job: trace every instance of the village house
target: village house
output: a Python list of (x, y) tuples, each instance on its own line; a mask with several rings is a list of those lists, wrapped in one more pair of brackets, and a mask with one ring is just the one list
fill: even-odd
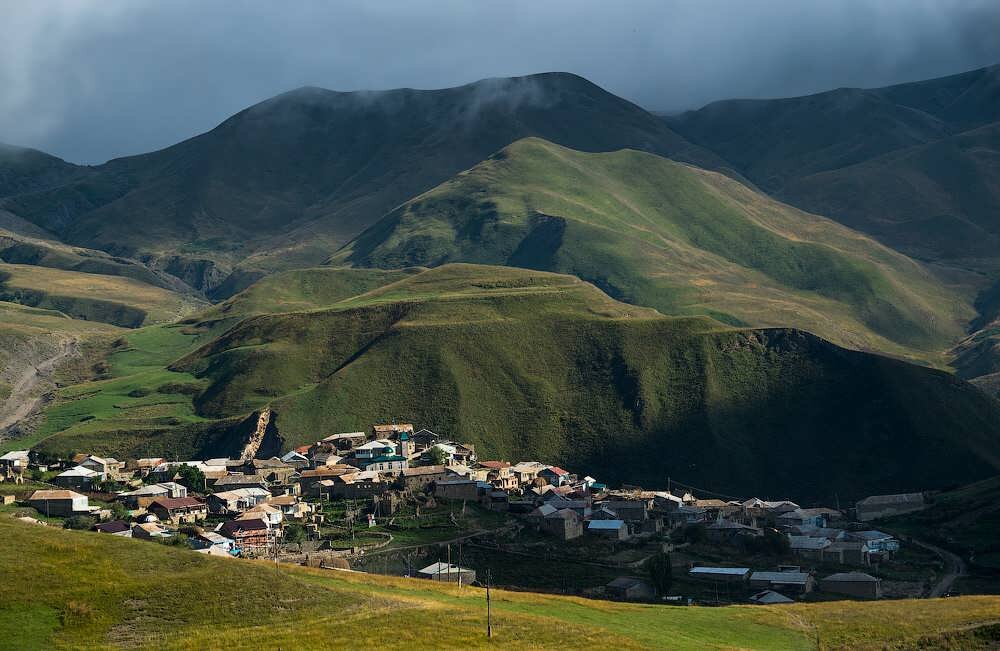
[(822, 556), (822, 552), (832, 544), (831, 541), (825, 538), (816, 538), (808, 536), (800, 536), (792, 535), (788, 536), (791, 553), (801, 557), (816, 560), (820, 560)]
[(165, 463), (165, 459), (161, 458), (142, 458), (135, 461), (134, 465), (128, 464), (140, 478), (144, 478), (150, 474), (156, 468)]
[(713, 520), (717, 519), (721, 515), (728, 515), (737, 510), (742, 510), (742, 507), (733, 505), (725, 501), (717, 499), (697, 499), (690, 505), (705, 510), (708, 519)]
[(431, 580), (469, 584), (475, 581), (476, 575), (474, 570), (442, 562), (438, 562), (418, 570), (416, 574), (417, 577)]
[(743, 567), (726, 567), (699, 566), (689, 569), (688, 574), (690, 578), (702, 580), (714, 583), (725, 583), (729, 584), (746, 582), (751, 574), (751, 569)]
[(617, 519), (611, 520), (592, 520), (587, 523), (586, 531), (590, 535), (597, 538), (615, 541), (627, 540), (630, 536), (628, 526), (623, 520)]
[(877, 599), (881, 597), (881, 581), (877, 578), (862, 572), (847, 572), (830, 575), (820, 580), (820, 587), (822, 591), (834, 594), (838, 594), (865, 599)]
[(583, 535), (583, 521), (581, 517), (573, 511), (566, 509), (548, 511), (554, 507), (549, 507), (539, 521), (539, 525), (540, 529), (549, 533), (564, 541), (575, 539)]
[(776, 518), (785, 513), (799, 509), (799, 505), (788, 500), (768, 501), (761, 501), (756, 498), (752, 498), (750, 507), (746, 507), (746, 502), (743, 503), (745, 508), (752, 510), (758, 510), (769, 516)]
[(485, 480), (498, 490), (509, 490), (517, 488), (519, 484), (517, 479), (512, 471), (511, 464), (505, 461), (480, 461), (479, 466), (487, 470)]
[(64, 488), (80, 490), (91, 490), (96, 484), (104, 479), (104, 475), (83, 466), (76, 466), (57, 475), (51, 480), (51, 483)]
[(364, 444), (358, 447), (354, 451), (354, 459), (358, 467), (363, 467), (372, 460), (377, 457), (388, 456), (394, 456), (396, 453), (396, 447), (394, 443), (387, 439), (378, 439)]
[(824, 562), (838, 563), (844, 565), (848, 565), (865, 566), (870, 565), (870, 551), (866, 543), (859, 541), (834, 541), (827, 547), (821, 551), (821, 560)]
[(393, 440), (397, 439), (400, 435), (405, 434), (410, 438), (414, 433), (414, 425), (407, 423), (399, 424), (379, 424), (373, 425), (371, 434), (374, 439), (384, 439)]
[(484, 468), (474, 468), (462, 463), (456, 463), (450, 462), (445, 467), (448, 476), (448, 480), (461, 479), (468, 479), (486, 483), (488, 470)]
[(104, 458), (94, 455), (90, 455), (85, 459), (79, 465), (102, 475), (104, 479), (119, 480), (124, 472), (125, 464), (113, 458)]
[(214, 493), (207, 496), (207, 505), (211, 514), (230, 515), (241, 513), (267, 501), (272, 497), (268, 491), (261, 488), (245, 488)]
[(147, 510), (155, 515), (162, 521), (168, 521), (176, 525), (185, 524), (192, 524), (204, 520), (208, 514), (208, 508), (205, 502), (193, 497), (184, 497), (182, 498), (158, 498), (151, 503)]
[(114, 520), (107, 522), (99, 523), (91, 527), (95, 532), (123, 537), (132, 537), (132, 525), (123, 520)]
[(273, 457), (268, 459), (254, 459), (250, 461), (244, 466), (245, 472), (252, 476), (257, 475), (261, 476), (266, 483), (286, 484), (297, 471), (295, 467), (286, 463), (277, 457)]
[(480, 495), (489, 490), (489, 486), (471, 479), (459, 479), (436, 482), (434, 489), (434, 496), (441, 499), (462, 500), (475, 501), (479, 499)]
[(832, 509), (824, 508), (814, 508), (806, 509), (798, 508), (778, 515), (775, 519), (777, 525), (789, 527), (798, 526), (810, 526), (822, 528), (826, 527), (828, 522), (833, 521), (842, 517), (841, 513)]
[(321, 492), (321, 488), (317, 485), (320, 482), (333, 479), (340, 476), (357, 472), (357, 470), (354, 466), (344, 465), (337, 465), (333, 466), (324, 466), (309, 470), (302, 471), (298, 480), (301, 494), (314, 497), (318, 496)]
[(758, 537), (763, 535), (763, 531), (754, 527), (740, 523), (721, 519), (719, 519), (708, 524), (705, 529), (707, 539), (712, 542), (719, 544), (731, 544), (745, 537)]
[(552, 506), (558, 510), (567, 509), (575, 512), (583, 519), (589, 519), (592, 514), (591, 501), (584, 499), (568, 499), (557, 494), (547, 495), (544, 503)]
[(906, 493), (904, 494), (878, 495), (866, 497), (855, 504), (857, 520), (864, 522), (922, 510), (926, 508), (926, 503), (922, 493)]
[(167, 529), (155, 523), (140, 523), (133, 525), (131, 532), (133, 538), (143, 540), (153, 540), (159, 538), (170, 538), (173, 534)]
[(881, 557), (890, 557), (900, 549), (899, 542), (890, 534), (875, 530), (867, 530), (865, 531), (849, 531), (845, 532), (845, 539), (865, 543), (868, 549), (870, 554)]
[(315, 505), (310, 503), (299, 500), (299, 498), (293, 495), (281, 495), (273, 498), (267, 503), (280, 509), (284, 518), (289, 519), (301, 520), (309, 517), (314, 511)]
[(641, 498), (613, 498), (599, 502), (600, 506), (609, 510), (616, 514), (618, 518), (627, 522), (640, 523), (648, 519), (649, 515), (649, 511), (652, 506), (653, 500)]
[(121, 501), (131, 509), (147, 508), (154, 500), (165, 497), (175, 499), (188, 497), (187, 487), (175, 482), (163, 482), (156, 484), (150, 484), (131, 491), (118, 494), (117, 499)]
[(760, 605), (771, 605), (790, 604), (795, 603), (794, 600), (782, 594), (772, 590), (764, 590), (751, 596), (748, 600), (752, 603)]
[(798, 568), (790, 568), (779, 571), (756, 571), (751, 574), (749, 579), (751, 587), (761, 589), (767, 588), (788, 594), (808, 594), (814, 587), (814, 579), (809, 573), (798, 571)]
[(409, 465), (406, 456), (394, 455), (384, 455), (375, 457), (361, 466), (365, 470), (393, 475), (399, 475)]
[(85, 495), (69, 490), (37, 490), (32, 493), (28, 499), (28, 504), (47, 517), (68, 517), (76, 515), (88, 515), (91, 511), (88, 499)]
[[(325, 446), (331, 447), (342, 453), (348, 452), (365, 443), (367, 439), (367, 435), (363, 432), (350, 432), (346, 433), (340, 433), (328, 436), (315, 444), (312, 448), (321, 448)], [(310, 453), (314, 453), (314, 449), (310, 449)]]
[(439, 442), (440, 438), (439, 435), (428, 429), (420, 429), (412, 434), (411, 438), (416, 452), (422, 452)]
[(449, 476), (449, 473), (443, 465), (434, 465), (430, 466), (407, 467), (402, 472), (404, 488), (414, 493), (423, 491), (430, 485), (437, 482), (446, 480)]
[(640, 579), (633, 577), (618, 577), (605, 585), (604, 592), (606, 596), (612, 599), (631, 601), (638, 600), (647, 600), (652, 599), (655, 595), (655, 591), (652, 586)]
[(537, 477), (540, 472), (547, 467), (539, 462), (529, 461), (527, 462), (519, 462), (511, 467), (511, 471), (515, 477), (519, 485), (524, 486), (531, 485)]
[(683, 501), (680, 497), (676, 496), (671, 493), (663, 491), (664, 492), (655, 492), (653, 498), (653, 507), (662, 513), (667, 513), (676, 511), (683, 506)]
[(234, 546), (234, 541), (218, 533), (209, 531), (197, 534), (189, 538), (188, 543), (195, 550), (215, 547), (227, 553), (233, 550)]
[(570, 480), (570, 473), (567, 471), (557, 466), (545, 466), (537, 475), (538, 478), (543, 480), (553, 486), (561, 486)]
[(283, 520), (283, 514), (280, 508), (267, 503), (263, 503), (253, 507), (238, 516), (237, 520), (259, 519), (265, 522), (270, 528), (281, 527)]
[(259, 518), (244, 520), (234, 520), (223, 523), (216, 532), (222, 536), (232, 540), (235, 548), (241, 555), (250, 557), (267, 555), (275, 538), (268, 524)]
[(704, 523), (708, 521), (708, 513), (703, 509), (685, 504), (673, 511), (666, 513), (668, 519), (672, 526)]
[(23, 450), (21, 451), (12, 451), (0, 456), (0, 482), (9, 481), (16, 483), (23, 483), (24, 479), (24, 473), (28, 468), (30, 460), (29, 451)]
[(482, 499), (484, 505), (489, 509), (493, 511), (508, 511), (510, 502), (509, 495), (506, 491), (498, 490), (489, 490)]
[(212, 490), (225, 491), (243, 488), (267, 488), (267, 482), (264, 476), (258, 473), (249, 474), (245, 473), (234, 473), (230, 472), (216, 481)]
[(341, 475), (332, 479), (328, 494), (330, 499), (366, 499), (380, 494), (390, 489), (392, 485), (382, 481), (377, 472), (373, 471), (367, 471)]
[(301, 452), (296, 450), (291, 450), (280, 458), (282, 462), (299, 471), (312, 468), (312, 462), (305, 452)]

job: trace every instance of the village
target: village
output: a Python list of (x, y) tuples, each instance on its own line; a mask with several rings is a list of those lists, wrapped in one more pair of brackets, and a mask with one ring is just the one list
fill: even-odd
[(608, 487), (596, 479), (538, 461), (479, 460), (474, 447), (407, 424), (384, 424), (365, 432), (337, 433), (273, 458), (185, 460), (146, 458), (125, 461), (79, 453), (71, 459), (45, 459), (25, 450), (0, 455), (0, 509), (28, 522), (187, 547), (194, 552), (214, 556), (264, 559), (326, 568), (402, 575), (463, 584), (486, 584), (622, 600), (709, 604), (738, 603), (775, 604), (812, 600), (927, 596), (942, 571), (942, 561), (931, 551), (873, 527), (872, 521), (925, 508), (922, 493), (867, 497), (846, 510), (824, 506), (804, 508), (790, 500), (727, 499), (666, 480), (664, 490), (648, 490), (635, 486)]

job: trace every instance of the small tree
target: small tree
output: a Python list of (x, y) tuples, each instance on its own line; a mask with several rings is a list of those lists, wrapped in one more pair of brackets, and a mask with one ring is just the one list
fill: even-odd
[(129, 510), (126, 506), (119, 502), (115, 502), (111, 504), (110, 509), (113, 519), (118, 520), (127, 520), (130, 516)]
[(657, 593), (662, 596), (667, 594), (670, 590), (672, 583), (672, 568), (669, 553), (659, 552), (648, 559), (646, 563), (646, 568), (651, 582)]
[(306, 533), (305, 529), (301, 524), (295, 523), (289, 523), (284, 529), (284, 538), (286, 542), (295, 544), (303, 542), (306, 538)]
[(63, 524), (63, 527), (67, 529), (87, 530), (96, 524), (96, 520), (92, 516), (75, 515), (66, 519)]
[(703, 542), (707, 539), (705, 524), (697, 523), (693, 523), (686, 526), (683, 531), (683, 537), (685, 541), (693, 544)]
[(182, 484), (192, 491), (201, 492), (205, 491), (206, 485), (205, 475), (200, 469), (194, 466), (184, 465), (179, 468), (177, 473), (178, 477), (178, 483)]
[(443, 465), (447, 459), (447, 454), (444, 449), (438, 446), (433, 446), (428, 451), (428, 456), (431, 462), (431, 465)]

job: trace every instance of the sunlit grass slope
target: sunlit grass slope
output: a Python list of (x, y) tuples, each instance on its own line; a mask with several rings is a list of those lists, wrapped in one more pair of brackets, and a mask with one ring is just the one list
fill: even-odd
[(125, 327), (137, 327), (144, 324), (173, 321), (204, 305), (203, 301), (127, 277), (88, 273), (38, 266), (0, 263), (0, 299), (8, 301), (58, 311), (77, 319), (102, 322)]
[(403, 579), (212, 558), (151, 543), (16, 523), (0, 515), (0, 531), (7, 547), (0, 563), (0, 630), (6, 643), (17, 649), (136, 647), (188, 649), (217, 648), (237, 644), (263, 648), (481, 648), (503, 645), (519, 648), (730, 649), (811, 649), (818, 640), (826, 648), (905, 648), (934, 638), (942, 631), (973, 628), (998, 618), (1000, 599), (988, 597), (927, 601), (712, 608), (627, 605), (565, 597), (496, 591), (491, 595), (495, 638), (487, 641), (485, 596), (483, 589), (442, 585), (417, 579)]
[(574, 274), (601, 287), (615, 298), (673, 314), (707, 314), (732, 323), (803, 328), (841, 345), (941, 361), (936, 355), (962, 335), (962, 326), (972, 315), (971, 308), (912, 261), (837, 223), (781, 204), (729, 178), (642, 152), (582, 153), (535, 138), (518, 141), (487, 160), (395, 210), (335, 256), (334, 262), (388, 268), (458, 261), (526, 267)]
[[(192, 395), (177, 400), (169, 419), (235, 419), (270, 405), (286, 447), (308, 443), (338, 431), (355, 431), (391, 419), (410, 421), (479, 446), (480, 455), (545, 459), (613, 481), (663, 485), (668, 474), (693, 483), (704, 481), (723, 491), (778, 493), (825, 499), (854, 490), (861, 495), (993, 474), (1000, 461), (1000, 413), (997, 403), (951, 375), (876, 356), (844, 350), (794, 329), (758, 331), (733, 328), (704, 317), (669, 318), (652, 310), (615, 301), (593, 286), (571, 276), (514, 268), (456, 264), (434, 268), (321, 308), (317, 301), (303, 311), (249, 315), (220, 333), (217, 319), (192, 316), (185, 325), (149, 330), (179, 343), (172, 353), (150, 357), (148, 370), (69, 390), (81, 399), (48, 410), (51, 437), (41, 447), (61, 451), (89, 450), (111, 454), (164, 453), (164, 421), (148, 432), (141, 420), (122, 419), (162, 401), (159, 386), (179, 380)], [(129, 337), (130, 345), (111, 358), (116, 367), (134, 355), (132, 343), (145, 329)], [(328, 270), (332, 283), (343, 279), (344, 270)], [(794, 464), (786, 463), (788, 448), (800, 451)]]

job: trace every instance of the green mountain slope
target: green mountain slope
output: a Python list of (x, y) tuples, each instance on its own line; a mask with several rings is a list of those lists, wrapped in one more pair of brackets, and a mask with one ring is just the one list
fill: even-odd
[(343, 93), (308, 87), (284, 94), (242, 111), (209, 132), (158, 152), (111, 161), (99, 167), (63, 170), (56, 158), (33, 163), (34, 167), (56, 166), (52, 178), (64, 177), (65, 183), (24, 182), (26, 162), (10, 172), (0, 157), (0, 180), (9, 175), (13, 181), (0, 185), (0, 207), (53, 232), (67, 242), (154, 261), (156, 265), (200, 289), (211, 290), (221, 285), (237, 262), (239, 281), (226, 286), (228, 294), (237, 291), (265, 271), (317, 263), (395, 206), (441, 182), (521, 137), (536, 135), (583, 150), (602, 151), (633, 147), (711, 166), (722, 165), (718, 157), (686, 142), (656, 117), (572, 74), (553, 73), (506, 79), (490, 79), (452, 89)]
[(826, 214), (851, 227), (873, 235), (897, 249), (919, 258), (969, 269), (982, 270), (995, 279), (1000, 277), (1000, 157), (1000, 126), (999, 122), (926, 144), (907, 148), (840, 169), (802, 177), (789, 183), (782, 192), (782, 197), (797, 205)]
[(514, 144), (482, 163), (396, 209), (336, 255), (333, 262), (387, 268), (415, 265), (431, 266), (454, 261), (508, 265), (570, 273), (594, 283), (618, 299), (673, 314), (707, 314), (728, 322), (764, 326), (790, 326), (805, 329), (844, 346), (931, 358), (959, 338), (972, 310), (916, 263), (830, 221), (775, 202), (722, 175), (635, 151), (595, 154), (576, 152), (536, 138)]
[(206, 303), (192, 296), (186, 296), (123, 276), (113, 276), (28, 265), (0, 263), (0, 300), (61, 312), (73, 318), (107, 323), (123, 327), (137, 327), (146, 324), (178, 320)]
[(728, 100), (712, 103), (701, 109), (666, 118), (667, 123), (686, 138), (715, 152), (767, 192), (781, 192), (787, 183), (795, 179), (861, 162), (891, 151), (921, 144), (1000, 120), (1000, 64), (946, 77), (874, 89), (843, 88), (808, 96), (767, 100)]
[[(971, 476), (989, 476), (1000, 464), (1000, 405), (951, 375), (877, 356), (848, 351), (796, 330), (733, 330), (706, 318), (668, 318), (648, 309), (622, 304), (574, 277), (503, 267), (444, 265), (316, 310), (249, 316), (216, 337), (213, 318), (172, 329), (177, 359), (166, 372), (160, 360), (108, 383), (68, 390), (81, 401), (62, 403), (48, 413), (56, 427), (40, 447), (63, 452), (85, 449), (128, 456), (163, 452), (162, 447), (179, 445), (166, 419), (143, 424), (143, 406), (164, 403), (156, 387), (188, 382), (188, 399), (200, 423), (229, 422), (270, 404), (285, 448), (310, 442), (336, 431), (353, 431), (383, 419), (406, 419), (475, 444), (483, 456), (540, 458), (617, 482), (664, 485), (667, 475), (724, 492), (786, 494), (809, 500), (931, 486)], [(191, 421), (191, 408), (174, 402), (179, 432)], [(121, 420), (134, 408), (137, 419), (130, 424)], [(78, 414), (97, 415), (83, 422)]]
[[(0, 516), (0, 531), (8, 551), (0, 561), (0, 629), (12, 649), (155, 646), (162, 649), (188, 649), (248, 645), (258, 648), (321, 648), (359, 646), (359, 640), (378, 640), (379, 648), (400, 649), (448, 646), (467, 649), (494, 648), (498, 643), (522, 648), (635, 649), (810, 649), (817, 638), (835, 648), (905, 648), (977, 641), (979, 629), (986, 641), (1000, 601), (994, 597), (866, 603), (844, 602), (766, 607), (683, 608), (616, 603), (493, 589), (491, 603), (494, 640), (486, 640), (486, 599), (481, 587), (445, 585), (439, 582), (305, 568), (284, 564), (279, 568), (258, 562), (207, 557), (187, 550), (106, 535), (62, 530), (17, 522), (6, 515)], [(44, 591), (19, 590), (18, 581), (47, 585)], [(150, 583), (157, 586), (155, 600), (149, 595)]]
[(0, 221), (0, 261), (12, 264), (30, 265), (93, 274), (124, 277), (183, 294), (194, 295), (195, 291), (177, 278), (166, 273), (152, 269), (132, 259), (112, 256), (102, 251), (64, 245), (40, 233), (25, 234), (21, 223), (12, 223), (7, 227)]

